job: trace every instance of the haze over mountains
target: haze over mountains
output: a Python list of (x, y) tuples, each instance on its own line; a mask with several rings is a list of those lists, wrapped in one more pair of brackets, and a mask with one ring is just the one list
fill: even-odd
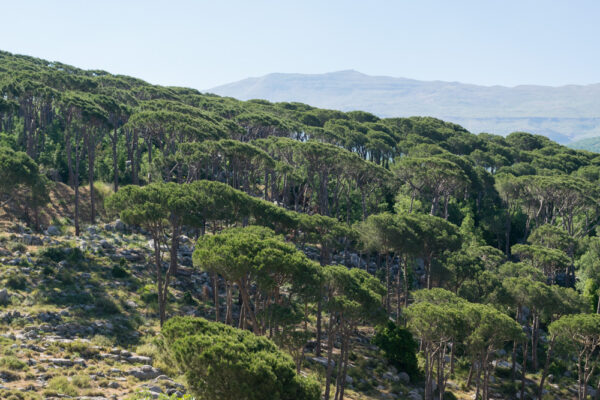
[(514, 131), (524, 131), (544, 135), (563, 144), (600, 135), (600, 84), (582, 85), (569, 85), (557, 87), (524, 85), (514, 87), (496, 86), (482, 86), (457, 82), (427, 81), (381, 76), (369, 76), (353, 70), (320, 74), (295, 74), (275, 73), (256, 78), (250, 78), (213, 88), (207, 91), (224, 96), (229, 96), (244, 100), (260, 98), (275, 102), (295, 101), (309, 104), (316, 107), (344, 110), (365, 110), (382, 117), (402, 117), (418, 115), (432, 116), (457, 123), (474, 133), (485, 132), (505, 135)]

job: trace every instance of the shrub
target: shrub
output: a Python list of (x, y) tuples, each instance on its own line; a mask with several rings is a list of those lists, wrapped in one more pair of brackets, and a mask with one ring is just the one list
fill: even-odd
[(27, 286), (27, 278), (24, 274), (17, 272), (11, 272), (7, 275), (6, 280), (6, 286), (12, 289), (17, 290), (24, 290)]
[(74, 341), (66, 344), (65, 348), (68, 352), (77, 354), (85, 358), (91, 358), (99, 354), (99, 351), (91, 346), (90, 343), (79, 340)]
[(114, 265), (112, 268), (111, 273), (113, 277), (118, 278), (125, 278), (129, 276), (129, 274), (127, 270), (120, 265)]
[(84, 260), (85, 256), (82, 250), (77, 247), (72, 247), (74, 248), (68, 248), (66, 252), (67, 252), (67, 256), (66, 256), (65, 260), (74, 265), (78, 264)]
[(65, 259), (66, 253), (63, 247), (55, 246), (49, 246), (51, 247), (44, 248), (39, 251), (38, 254), (40, 257), (54, 262), (59, 262)]
[(26, 251), (27, 249), (27, 247), (22, 243), (13, 243), (9, 245), (9, 250), (12, 252), (20, 252), (22, 253)]
[(385, 357), (389, 363), (395, 367), (400, 371), (405, 371), (414, 377), (415, 372), (418, 371), (418, 365), (417, 356), (418, 344), (413, 338), (412, 334), (407, 330), (399, 327), (390, 320), (387, 325), (377, 327), (375, 336), (372, 342), (379, 347), (384, 353)]
[(117, 314), (121, 313), (121, 311), (116, 303), (112, 300), (106, 297), (102, 296), (95, 299), (94, 304), (98, 312), (103, 314), (110, 315)]
[(182, 304), (189, 305), (196, 305), (198, 304), (196, 300), (194, 299), (192, 294), (190, 291), (186, 291), (183, 295), (181, 300)]
[(6, 368), (13, 371), (20, 371), (28, 369), (28, 367), (26, 363), (19, 359), (13, 356), (8, 356), (6, 357), (0, 358), (0, 367)]
[(66, 377), (62, 376), (58, 376), (51, 379), (48, 384), (47, 389), (45, 393), (48, 394), (55, 393), (69, 396), (74, 397), (78, 395), (78, 391), (73, 385)]
[(263, 337), (259, 337), (250, 332), (234, 328), (220, 323), (210, 322), (200, 318), (184, 317), (174, 317), (166, 322), (162, 330), (165, 346), (179, 369), (184, 372), (187, 382), (193, 393), (203, 398), (262, 400), (267, 392), (271, 398), (283, 400), (293, 400), (297, 399), (316, 400), (320, 398), (320, 389), (316, 381), (298, 376), (295, 371), (295, 366), (290, 356), (279, 350), (273, 342)]
[(79, 388), (87, 388), (91, 387), (91, 380), (89, 376), (87, 375), (77, 375), (73, 377), (72, 376), (72, 381), (71, 381), (73, 385)]
[(138, 290), (138, 293), (143, 301), (147, 304), (153, 303), (157, 303), (158, 301), (158, 295), (156, 290), (155, 285), (151, 285), (149, 284), (142, 287)]

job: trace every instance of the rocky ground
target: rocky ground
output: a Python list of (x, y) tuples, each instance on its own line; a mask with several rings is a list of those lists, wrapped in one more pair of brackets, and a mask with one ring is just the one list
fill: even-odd
[[(39, 399), (43, 398), (110, 399), (143, 398), (138, 394), (144, 391), (149, 398), (167, 397), (179, 398), (186, 393), (184, 379), (163, 362), (154, 341), (158, 331), (156, 296), (152, 266), (148, 265), (152, 244), (143, 232), (130, 229), (118, 221), (87, 227), (79, 238), (74, 237), (70, 228), (52, 225), (42, 234), (35, 234), (22, 225), (14, 224), (0, 234), (0, 399)], [(356, 338), (349, 371), (347, 399), (422, 399), (421, 383), (412, 381), (407, 371), (398, 371), (386, 365), (377, 348), (370, 343), (371, 331), (361, 331)], [(193, 241), (183, 235), (179, 255), (180, 267), (172, 285), (169, 315), (182, 314), (215, 318), (211, 307), (212, 291), (208, 275), (192, 268)], [(494, 398), (510, 398), (519, 382), (513, 383), (508, 378), (509, 361), (500, 361), (497, 366), (498, 373), (494, 377)], [(315, 356), (308, 345), (304, 372), (323, 380), (326, 360)], [(463, 382), (467, 369), (458, 364), (456, 378), (447, 385), (456, 398), (471, 399), (474, 395), (454, 382)], [(335, 260), (369, 268), (373, 262), (364, 261), (357, 254), (337, 255)], [(549, 398), (571, 398), (572, 393), (551, 382)], [(318, 257), (318, 249), (308, 247), (304, 250), (310, 257)], [(534, 394), (533, 380), (527, 383), (527, 393)]]

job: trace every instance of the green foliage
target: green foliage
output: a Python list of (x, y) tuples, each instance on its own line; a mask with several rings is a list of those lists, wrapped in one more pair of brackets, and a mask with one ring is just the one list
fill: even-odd
[(376, 330), (376, 334), (373, 339), (373, 343), (379, 347), (383, 351), (388, 362), (400, 371), (406, 371), (415, 378), (418, 373), (418, 363), (416, 355), (418, 350), (418, 343), (413, 339), (412, 335), (408, 330), (404, 329), (389, 321), (387, 325), (378, 326)]
[(51, 379), (48, 383), (45, 393), (46, 395), (50, 395), (54, 393), (64, 395), (70, 396), (74, 397), (78, 395), (78, 391), (74, 385), (69, 381), (67, 377), (62, 376), (58, 376)]
[(265, 392), (276, 399), (318, 399), (320, 392), (317, 384), (308, 379), (297, 376), (291, 358), (278, 350), (274, 344), (265, 338), (221, 324), (185, 317), (176, 317), (169, 320), (164, 326), (162, 331), (166, 345), (177, 365), (185, 375), (191, 390), (202, 398), (217, 398), (233, 400), (241, 398), (250, 399), (263, 399)]
[(27, 370), (28, 368), (27, 364), (23, 361), (13, 356), (8, 356), (0, 358), (0, 368), (4, 368), (8, 369), (12, 371), (20, 371)]
[(122, 278), (127, 278), (129, 275), (129, 273), (123, 266), (119, 265), (114, 265), (111, 269), (111, 273), (113, 277), (121, 279)]

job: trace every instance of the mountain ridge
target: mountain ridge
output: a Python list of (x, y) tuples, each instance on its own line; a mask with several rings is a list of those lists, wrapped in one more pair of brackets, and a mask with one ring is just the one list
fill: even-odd
[(527, 85), (507, 86), (498, 85), (486, 86), (458, 82), (434, 81), (422, 81), (413, 79), (382, 76), (372, 76), (353, 70), (344, 70), (321, 74), (275, 73), (249, 78), (212, 88), (207, 91), (220, 95), (234, 97), (243, 100), (259, 98), (277, 102), (286, 101), (296, 101), (323, 108), (340, 109), (344, 111), (365, 110), (382, 117), (404, 117), (416, 115), (428, 115), (463, 125), (472, 132), (487, 132), (505, 135), (514, 131), (527, 131), (547, 136), (562, 143), (600, 135), (600, 83), (585, 85), (570, 84), (559, 86)]

